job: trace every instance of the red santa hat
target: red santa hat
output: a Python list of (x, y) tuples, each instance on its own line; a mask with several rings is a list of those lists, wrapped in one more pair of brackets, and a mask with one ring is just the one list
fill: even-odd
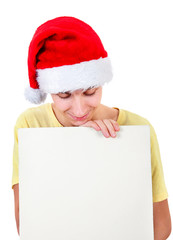
[(33, 37), (29, 47), (28, 58), (28, 69), (30, 86), (25, 91), (25, 98), (31, 102), (38, 104), (44, 101), (48, 93), (71, 92), (78, 89), (86, 90), (90, 87), (104, 86), (104, 83), (111, 81), (113, 77), (111, 63), (107, 53), (104, 48), (102, 43), (99, 37), (93, 29), (86, 23), (76, 18), (64, 16), (65, 17), (59, 17), (48, 21), (38, 27)]

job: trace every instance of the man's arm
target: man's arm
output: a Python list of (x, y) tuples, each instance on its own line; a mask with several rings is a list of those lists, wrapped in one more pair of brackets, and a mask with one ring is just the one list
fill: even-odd
[(20, 235), (19, 232), (19, 184), (15, 184), (13, 187), (14, 192), (14, 196), (15, 210), (15, 215), (16, 223), (18, 234), (19, 235)]
[(154, 202), (153, 205), (153, 211), (154, 229), (154, 240), (166, 240), (169, 236), (170, 235), (172, 230), (171, 223), (171, 218), (169, 210), (168, 201), (167, 199), (159, 202)]

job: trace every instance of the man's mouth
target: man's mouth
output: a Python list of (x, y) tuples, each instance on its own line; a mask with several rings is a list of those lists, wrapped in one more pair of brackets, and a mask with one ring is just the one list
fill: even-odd
[(87, 114), (81, 117), (77, 117), (75, 116), (70, 114), (70, 115), (74, 120), (79, 121), (85, 120), (87, 118), (89, 113), (87, 113)]

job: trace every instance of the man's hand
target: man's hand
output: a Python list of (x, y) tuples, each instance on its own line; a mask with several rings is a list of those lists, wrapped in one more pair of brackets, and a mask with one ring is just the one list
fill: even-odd
[(109, 119), (104, 119), (102, 120), (97, 120), (89, 121), (82, 125), (79, 126), (82, 127), (91, 127), (95, 129), (96, 131), (100, 131), (101, 130), (103, 134), (106, 138), (112, 137), (116, 137), (116, 131), (119, 131), (120, 130), (119, 125), (115, 120)]
[(15, 184), (13, 188), (14, 192), (14, 197), (15, 209), (15, 213), (16, 225), (18, 233), (18, 235), (20, 235), (19, 228), (19, 184)]

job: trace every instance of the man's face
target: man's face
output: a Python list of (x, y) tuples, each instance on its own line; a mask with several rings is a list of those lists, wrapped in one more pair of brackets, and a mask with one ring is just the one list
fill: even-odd
[(98, 87), (94, 88), (90, 88), (84, 91), (85, 90), (77, 90), (72, 92), (72, 93), (68, 92), (55, 94), (51, 94), (52, 100), (53, 98), (53, 104), (55, 112), (59, 114), (63, 115), (63, 119), (65, 123), (69, 126), (77, 126), (81, 125), (90, 120), (91, 120), (95, 112), (99, 106), (101, 101), (102, 93), (102, 87)]

